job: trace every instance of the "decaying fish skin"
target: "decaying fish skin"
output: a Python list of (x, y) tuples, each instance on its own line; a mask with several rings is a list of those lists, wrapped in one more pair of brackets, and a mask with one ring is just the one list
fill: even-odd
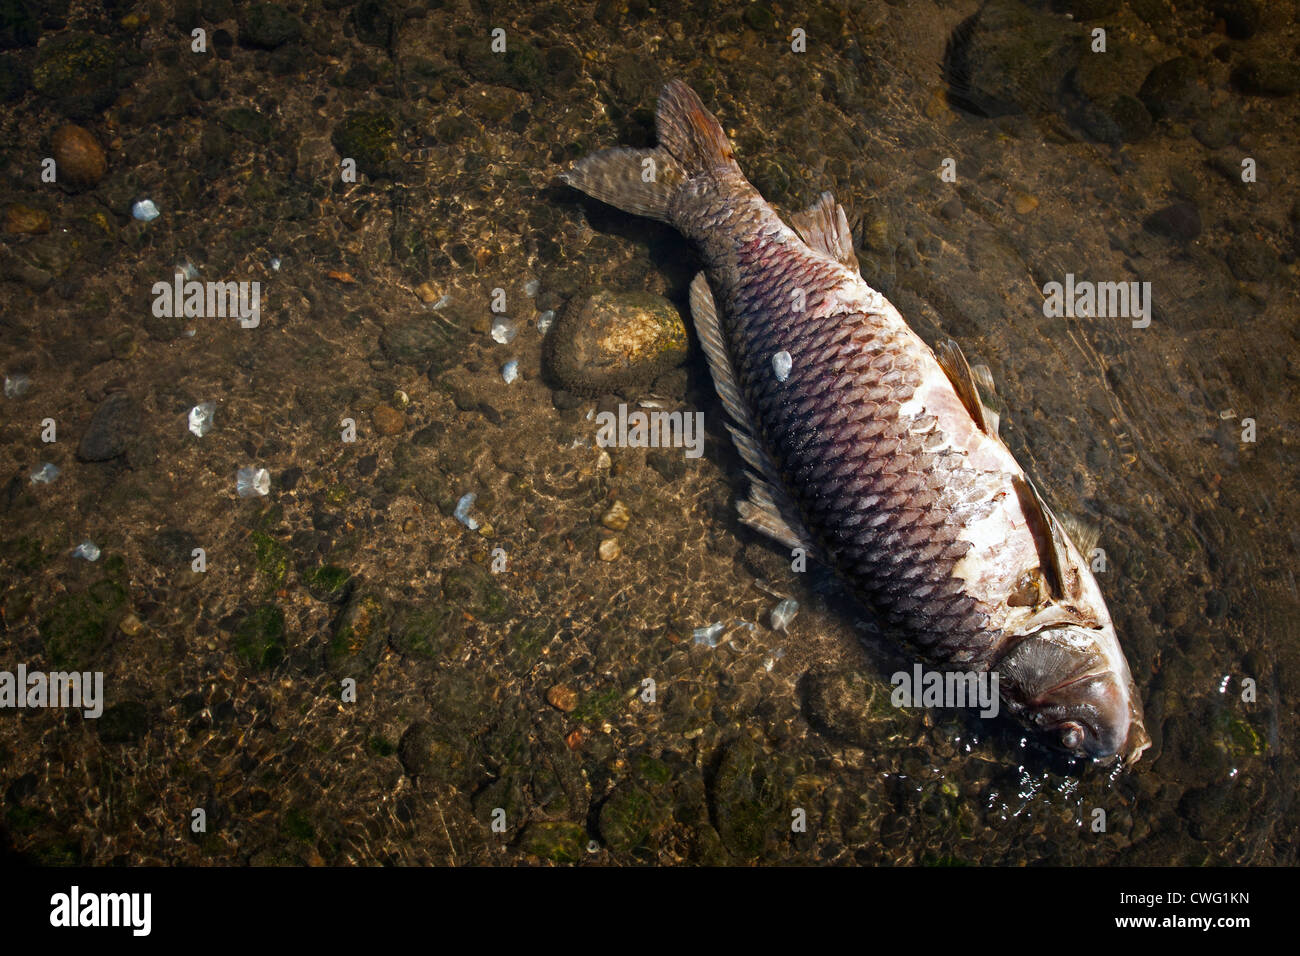
[(1149, 745), (1140, 700), (1099, 587), (1083, 556), (1092, 546), (1067, 534), (997, 434), (997, 417), (979, 397), (992, 384), (986, 368), (971, 369), (954, 342), (932, 351), (858, 271), (845, 214), (828, 192), (788, 227), (743, 176), (724, 131), (688, 86), (674, 80), (661, 93), (657, 115), (658, 147), (610, 149), (588, 156), (562, 177), (568, 184), (618, 208), (671, 224), (696, 244), (707, 266), (690, 287), (693, 318), (752, 483), (749, 500), (738, 504), (746, 523), (790, 547), (801, 547), (834, 569), (901, 634), (941, 667), (997, 672), (1005, 706), (1056, 745), (1079, 756), (1135, 762)]

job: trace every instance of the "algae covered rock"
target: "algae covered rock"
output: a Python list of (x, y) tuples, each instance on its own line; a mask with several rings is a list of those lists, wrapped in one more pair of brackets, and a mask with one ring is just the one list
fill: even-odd
[(1198, 67), (1194, 61), (1184, 56), (1179, 56), (1157, 65), (1150, 71), (1137, 94), (1152, 116), (1156, 119), (1170, 118), (1177, 119), (1189, 117), (1208, 104), (1208, 93), (1198, 85)]
[(354, 576), (346, 569), (336, 565), (322, 565), (309, 572), (302, 578), (312, 597), (319, 601), (332, 604), (342, 603), (350, 594), (355, 582)]
[(505, 827), (505, 833), (510, 836), (521, 826), (527, 816), (527, 805), (519, 779), (516, 775), (511, 774), (498, 779), (487, 785), (474, 796), (472, 803), (475, 817), (485, 829), (490, 829), (497, 820), (501, 820)]
[(108, 706), (95, 724), (101, 740), (107, 743), (117, 743), (130, 744), (139, 741), (147, 732), (150, 721), (149, 709), (142, 701), (128, 700)]
[(41, 96), (51, 100), (66, 115), (76, 118), (88, 118), (110, 104), (115, 99), (118, 84), (119, 62), (117, 51), (109, 41), (97, 35), (85, 33), (70, 33), (53, 39), (41, 47), (32, 75), (32, 85)]
[(390, 646), (402, 656), (434, 660), (445, 659), (457, 655), (464, 644), (465, 632), (465, 621), (463, 613), (457, 609), (444, 606), (422, 607), (407, 605), (397, 609), (389, 637)]
[(616, 788), (603, 805), (599, 817), (599, 828), (602, 839), (609, 849), (617, 853), (629, 852), (643, 845), (659, 830), (671, 820), (671, 809), (642, 787), (632, 783), (625, 783)]
[(1233, 71), (1232, 79), (1237, 88), (1250, 95), (1277, 96), (1285, 96), (1294, 94), (1300, 90), (1300, 67), (1294, 63), (1282, 60), (1247, 60)]
[(340, 676), (361, 677), (373, 670), (383, 652), (388, 637), (388, 623), (392, 613), (389, 606), (380, 595), (371, 590), (362, 588), (354, 593), (336, 620), (331, 638), (326, 648), (326, 663), (331, 673)]
[(118, 457), (127, 451), (140, 428), (142, 417), (139, 405), (125, 393), (119, 392), (109, 396), (96, 408), (89, 425), (78, 446), (77, 456), (84, 461), (93, 462), (105, 461)]
[(358, 110), (347, 113), (333, 131), (332, 142), (342, 158), (355, 160), (358, 170), (371, 178), (389, 175), (397, 158), (397, 123), (389, 113), (376, 110)]
[(484, 769), (476, 746), (468, 746), (464, 732), (443, 720), (433, 721), (419, 720), (410, 725), (403, 734), (398, 745), (398, 757), (408, 776), (437, 784), (450, 785), (462, 789), (470, 788), (481, 776)]
[(527, 853), (556, 863), (577, 863), (585, 856), (588, 839), (585, 829), (578, 824), (562, 822), (533, 822), (528, 825), (521, 838), (520, 846)]
[(248, 45), (263, 49), (274, 49), (286, 43), (298, 40), (302, 34), (302, 22), (279, 3), (258, 3), (250, 6), (241, 12), (239, 20), (241, 40)]
[(787, 819), (784, 815), (785, 790), (779, 769), (750, 739), (742, 738), (728, 746), (724, 752), (710, 791), (718, 832), (725, 848), (739, 860), (752, 860), (763, 854), (784, 831)]
[(235, 654), (253, 669), (269, 669), (279, 664), (284, 658), (286, 647), (284, 612), (275, 604), (263, 604), (249, 611), (235, 628), (234, 637)]
[(647, 385), (659, 375), (683, 363), (687, 355), (687, 332), (682, 317), (672, 302), (651, 293), (600, 290), (587, 297), (574, 299), (545, 338), (545, 358), (548, 372), (561, 387), (582, 394), (593, 395)]
[(865, 748), (879, 742), (883, 732), (877, 725), (881, 720), (872, 713), (876, 687), (860, 673), (847, 668), (820, 667), (810, 671), (805, 680), (805, 709), (810, 724), (821, 733), (846, 743)]
[(512, 610), (509, 599), (505, 592), (495, 584), (490, 573), (475, 565), (465, 565), (445, 571), (442, 581), (442, 592), (448, 606), (468, 613), (477, 620), (489, 623), (501, 623), (509, 618)]
[(107, 648), (111, 634), (125, 613), (127, 604), (127, 590), (121, 582), (113, 578), (104, 578), (92, 584), (83, 592), (61, 595), (40, 622), (39, 627), (47, 660), (53, 667), (86, 670)]

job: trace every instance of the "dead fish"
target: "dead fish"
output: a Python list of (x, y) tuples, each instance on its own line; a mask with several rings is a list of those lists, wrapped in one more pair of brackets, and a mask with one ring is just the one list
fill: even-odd
[(1077, 756), (1134, 763), (1150, 745), (1139, 696), (1099, 587), (1084, 557), (1093, 545), (1065, 529), (998, 435), (998, 419), (979, 393), (992, 384), (987, 369), (971, 370), (955, 342), (932, 349), (914, 333), (893, 305), (860, 276), (845, 212), (828, 192), (787, 226), (744, 176), (721, 126), (687, 85), (673, 80), (661, 92), (656, 117), (658, 146), (651, 149), (613, 148), (587, 156), (561, 177), (569, 185), (625, 211), (669, 223), (694, 243), (707, 266), (689, 288), (694, 321), (752, 487), (739, 512), (749, 526), (832, 567), (898, 633), (943, 669), (997, 673), (1004, 706), (1053, 744)]

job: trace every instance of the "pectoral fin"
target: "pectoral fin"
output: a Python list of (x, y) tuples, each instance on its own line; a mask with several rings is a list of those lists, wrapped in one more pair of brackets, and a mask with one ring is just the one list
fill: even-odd
[(1078, 516), (1063, 512), (1059, 517), (1060, 523), (1068, 537), (1075, 545), (1082, 557), (1087, 560), (1096, 547), (1100, 537), (1100, 528), (1094, 523)]
[(1014, 482), (1025, 514), (1039, 548), (1040, 561), (1051, 596), (1058, 600), (1078, 597), (1080, 593), (1080, 583), (1077, 570), (1073, 567), (1066, 538), (1060, 524), (1029, 478), (1015, 478)]
[(699, 338), (704, 349), (716, 389), (731, 421), (727, 427), (746, 466), (746, 474), (751, 484), (749, 500), (736, 503), (745, 524), (791, 548), (801, 547), (812, 557), (814, 550), (793, 504), (782, 490), (777, 469), (757, 438), (750, 415), (741, 395), (713, 298), (704, 273), (699, 273), (690, 285), (691, 311)]

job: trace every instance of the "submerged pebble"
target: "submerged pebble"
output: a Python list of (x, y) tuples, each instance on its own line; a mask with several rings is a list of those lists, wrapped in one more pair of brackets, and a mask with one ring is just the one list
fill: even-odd
[(84, 461), (96, 462), (107, 461), (125, 454), (132, 444), (141, 427), (142, 413), (139, 405), (125, 392), (116, 392), (108, 396), (96, 409), (77, 449), (77, 456)]
[(47, 212), (20, 204), (13, 204), (6, 209), (4, 220), (4, 230), (7, 234), (18, 235), (38, 235), (48, 233), (51, 228), (51, 218)]
[(160, 213), (155, 204), (152, 200), (146, 199), (135, 202), (132, 207), (132, 217), (143, 222), (149, 222), (159, 217)]
[(545, 336), (550, 329), (555, 319), (555, 310), (546, 310), (538, 315), (536, 323), (537, 330), (541, 335)]
[(518, 378), (518, 360), (511, 360), (504, 365), (502, 369), (502, 378), (506, 384), (511, 384)]
[(687, 339), (684, 321), (674, 305), (663, 297), (643, 292), (617, 292), (605, 289), (586, 297), (576, 297), (559, 317), (544, 341), (544, 358), (547, 369), (558, 385), (580, 394), (591, 395), (649, 384), (658, 376), (685, 361), (687, 354)]
[(616, 538), (602, 540), (598, 548), (598, 554), (601, 560), (608, 562), (616, 560), (622, 555), (621, 548)]
[(202, 437), (212, 430), (213, 424), (213, 418), (216, 406), (215, 402), (202, 402), (190, 409), (188, 420), (189, 431), (198, 437)]
[(601, 516), (601, 522), (604, 527), (617, 532), (626, 529), (631, 519), (630, 511), (621, 500), (616, 500), (606, 512)]
[(572, 712), (578, 704), (578, 693), (566, 684), (557, 684), (548, 689), (546, 696), (547, 701), (554, 707), (563, 712)]
[(540, 280), (534, 279), (525, 283), (524, 288), (525, 294), (529, 297), (535, 297), (540, 289)]
[(405, 430), (406, 424), (405, 415), (392, 406), (380, 403), (372, 409), (371, 416), (377, 432), (381, 435), (389, 436), (399, 434)]
[(269, 493), (270, 481), (269, 471), (263, 468), (250, 467), (238, 469), (236, 477), (238, 495), (243, 498), (247, 498), (266, 495)]
[(107, 172), (107, 161), (104, 151), (92, 134), (83, 127), (73, 124), (67, 124), (56, 130), (51, 139), (51, 146), (59, 180), (69, 185), (80, 188), (89, 188), (95, 186)]

